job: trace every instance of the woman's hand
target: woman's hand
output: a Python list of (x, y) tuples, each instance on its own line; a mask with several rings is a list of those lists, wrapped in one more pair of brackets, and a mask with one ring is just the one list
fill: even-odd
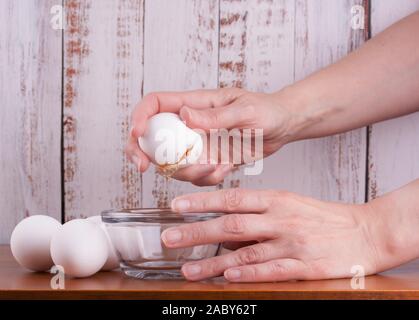
[[(258, 94), (235, 88), (210, 90), (202, 90), (174, 93), (153, 93), (146, 96), (135, 110), (132, 119), (133, 128), (128, 143), (127, 152), (131, 160), (136, 163), (140, 171), (144, 172), (149, 164), (149, 160), (139, 148), (137, 140), (144, 132), (148, 118), (159, 112), (171, 112), (178, 113), (190, 127), (204, 129), (259, 128), (264, 129), (264, 156), (269, 155), (286, 143), (292, 141), (326, 136), (347, 131), (380, 121), (414, 112), (419, 110), (419, 62), (417, 34), (419, 23), (419, 11), (390, 27), (341, 60), (273, 94)], [(174, 177), (181, 180), (186, 180), (198, 185), (212, 185), (221, 182), (232, 168), (228, 165), (207, 165), (192, 166), (179, 171)], [(363, 70), (362, 74), (353, 70)]]
[[(258, 129), (263, 129), (263, 156), (268, 156), (277, 150), (284, 144), (292, 139), (293, 129), (293, 113), (289, 110), (291, 103), (282, 98), (283, 94), (270, 94), (254, 93), (236, 88), (227, 88), (212, 90), (200, 90), (185, 92), (168, 92), (154, 93), (147, 95), (135, 109), (132, 118), (132, 128), (126, 151), (130, 159), (135, 163), (142, 173), (146, 170), (150, 162), (148, 158), (140, 149), (138, 145), (138, 138), (144, 133), (148, 118), (160, 112), (170, 112), (177, 113), (186, 123), (190, 128), (197, 128), (207, 131), (211, 129), (230, 129), (234, 128), (241, 129), (247, 128)], [(227, 164), (200, 164), (178, 170), (173, 177), (180, 180), (189, 181), (197, 185), (214, 185), (220, 183), (233, 167)]]
[(165, 230), (162, 235), (162, 239), (167, 247), (173, 248), (220, 242), (240, 242), (257, 241), (256, 244), (243, 247), (233, 252), (201, 261), (184, 264), (182, 271), (188, 280), (198, 280), (223, 275), (227, 280), (235, 282), (253, 282), (280, 281), (296, 279), (322, 279), (350, 277), (352, 266), (359, 265), (363, 267), (367, 276), (404, 262), (393, 252), (396, 244), (395, 238), (400, 238), (401, 233), (395, 235), (386, 227), (385, 214), (378, 214), (368, 205), (350, 205), (320, 201), (290, 193), (274, 191), (258, 191), (234, 189), (213, 192), (197, 193), (179, 197), (172, 202), (172, 209), (181, 212), (207, 212), (216, 211), (229, 213), (217, 219), (195, 223)]

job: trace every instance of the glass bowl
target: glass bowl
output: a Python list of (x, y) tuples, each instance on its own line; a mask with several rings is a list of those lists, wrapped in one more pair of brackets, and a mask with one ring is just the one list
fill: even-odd
[(183, 278), (180, 268), (185, 262), (199, 260), (212, 257), (217, 255), (220, 245), (219, 243), (195, 246), (186, 248), (167, 248), (161, 240), (161, 235), (164, 230), (178, 225), (213, 219), (223, 215), (219, 213), (177, 213), (173, 212), (169, 209), (125, 209), (121, 210), (110, 210), (102, 212), (102, 220), (105, 224), (113, 246), (119, 257), (121, 269), (129, 276), (141, 279), (174, 279)]

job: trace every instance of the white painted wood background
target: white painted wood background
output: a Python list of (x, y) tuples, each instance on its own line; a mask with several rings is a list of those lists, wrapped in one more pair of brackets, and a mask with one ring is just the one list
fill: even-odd
[(62, 59), (61, 32), (54, 31), (50, 26), (50, 8), (57, 2), (52, 0), (44, 1), (24, 0), (22, 1), (0, 1), (0, 122), (0, 243), (7, 243), (14, 226), (26, 216), (38, 213), (47, 214), (61, 219), (62, 203), (60, 152), (61, 128), (61, 79)]
[[(217, 188), (198, 188), (185, 183), (167, 180), (155, 174), (153, 168), (141, 176), (124, 156), (123, 149), (128, 134), (130, 113), (143, 94), (158, 90), (176, 90), (238, 86), (257, 91), (273, 92), (340, 58), (363, 43), (370, 33), (374, 35), (395, 21), (419, 8), (419, 0), (113, 0), (1, 0), (0, 5), (0, 96), (2, 104), (0, 110), (0, 243), (7, 243), (13, 228), (24, 216), (35, 214), (47, 214), (63, 220), (100, 214), (101, 210), (113, 207), (167, 206), (172, 198), (179, 194)], [(419, 115), (415, 114), (335, 136), (290, 144), (264, 161), (264, 174), (254, 177), (244, 176), (239, 169), (218, 188), (241, 187), (286, 189), (328, 200), (362, 202), (400, 186), (419, 176)], [(367, 28), (363, 30), (351, 30), (351, 6), (361, 4), (366, 8)], [(64, 31), (52, 29), (50, 8), (58, 4), (64, 4), (67, 25)]]

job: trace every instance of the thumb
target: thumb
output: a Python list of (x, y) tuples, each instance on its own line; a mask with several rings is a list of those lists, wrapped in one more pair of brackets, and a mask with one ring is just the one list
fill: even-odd
[(180, 117), (185, 121), (187, 126), (193, 128), (198, 128), (206, 130), (212, 129), (231, 128), (240, 128), (246, 125), (254, 116), (253, 112), (248, 112), (247, 108), (243, 108), (241, 104), (237, 100), (226, 106), (218, 107), (214, 108), (196, 109), (187, 106), (183, 106), (180, 111)]

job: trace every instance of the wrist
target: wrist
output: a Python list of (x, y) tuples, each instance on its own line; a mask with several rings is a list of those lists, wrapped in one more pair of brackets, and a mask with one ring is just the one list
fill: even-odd
[(282, 89), (275, 94), (277, 99), (277, 104), (281, 109), (287, 113), (289, 121), (288, 130), (289, 138), (289, 142), (326, 136), (340, 132), (339, 115), (344, 109), (336, 103), (334, 103), (327, 97), (327, 93), (323, 94), (321, 90), (312, 86), (304, 81), (301, 81)]
[(291, 85), (282, 89), (274, 94), (281, 114), (285, 114), (287, 119), (286, 128), (286, 138), (287, 142), (291, 142), (310, 138), (309, 133), (322, 118), (321, 114), (313, 108), (310, 109), (310, 97), (303, 92), (299, 92), (295, 85)]
[(369, 233), (369, 241), (374, 248), (377, 259), (377, 273), (397, 266), (419, 257), (419, 238), (417, 230), (418, 227), (416, 213), (411, 210), (407, 210), (403, 204), (398, 205), (397, 195), (391, 193), (383, 197), (378, 198), (366, 204), (362, 205), (365, 218), (366, 228)]

